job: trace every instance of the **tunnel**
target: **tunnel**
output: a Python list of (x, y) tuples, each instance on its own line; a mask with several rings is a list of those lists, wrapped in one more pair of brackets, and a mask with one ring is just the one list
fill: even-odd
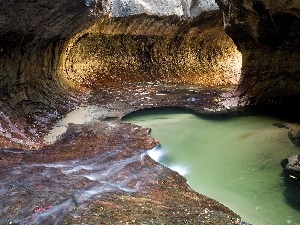
[[(9, 1), (0, 2), (0, 157), (1, 181), (0, 224), (83, 224), (90, 220), (96, 224), (143, 224), (147, 222), (159, 224), (196, 224), (200, 221), (210, 224), (245, 224), (237, 214), (217, 201), (195, 192), (181, 175), (157, 163), (147, 155), (147, 151), (159, 146), (159, 141), (150, 136), (151, 129), (124, 122), (121, 118), (140, 109), (165, 107), (182, 108), (208, 116), (232, 113), (236, 116), (249, 106), (279, 107), (288, 113), (297, 112), (300, 88), (299, 81), (299, 3), (292, 1), (271, 2), (266, 0), (255, 1), (221, 0), (170, 0), (166, 1), (150, 0), (63, 0), (59, 1), (43, 0)], [(53, 142), (44, 141), (57, 127), (61, 130)]]

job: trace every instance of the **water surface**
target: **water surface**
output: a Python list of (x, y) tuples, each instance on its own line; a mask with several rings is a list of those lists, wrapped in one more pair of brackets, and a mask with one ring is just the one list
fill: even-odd
[(300, 154), (299, 149), (292, 144), (288, 137), (288, 129), (274, 127), (273, 123), (285, 123), (279, 119), (262, 116), (251, 116), (219, 118), (210, 119), (189, 113), (172, 109), (158, 109), (156, 110), (146, 110), (134, 113), (124, 118), (125, 121), (145, 127), (152, 128), (151, 136), (159, 140), (161, 146), (149, 152), (149, 155), (159, 162), (177, 171), (186, 177), (190, 186), (199, 193), (204, 194), (217, 200), (230, 208), (242, 217), (242, 219), (253, 224), (262, 225), (269, 225), (300, 224), (300, 212), (294, 209), (300, 205), (296, 202), (287, 202), (285, 195), (287, 193), (282, 174), (281, 160), (293, 154)]

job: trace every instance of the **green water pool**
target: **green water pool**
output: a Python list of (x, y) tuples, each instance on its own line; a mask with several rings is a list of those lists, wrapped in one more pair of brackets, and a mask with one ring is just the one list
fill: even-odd
[(281, 160), (293, 154), (300, 154), (300, 149), (289, 140), (287, 129), (274, 126), (273, 124), (286, 122), (275, 118), (262, 116), (216, 117), (210, 117), (192, 114), (186, 111), (171, 109), (158, 109), (154, 110), (145, 110), (125, 116), (124, 121), (145, 127), (152, 128), (151, 136), (159, 140), (161, 146), (149, 151), (149, 155), (160, 163), (180, 173), (186, 178), (188, 183), (194, 190), (217, 200), (230, 208), (242, 217), (246, 221), (255, 225), (279, 225), (290, 224), (295, 225), (300, 224), (300, 217), (299, 204), (288, 202), (286, 196), (286, 188), (280, 164)]

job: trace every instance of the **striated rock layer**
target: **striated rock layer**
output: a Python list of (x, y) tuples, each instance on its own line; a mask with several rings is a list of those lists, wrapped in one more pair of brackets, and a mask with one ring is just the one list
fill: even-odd
[[(299, 25), (300, 5), (299, 1), (239, 0), (216, 0), (223, 13), (223, 17), (213, 1), (163, 1), (138, 1), (40, 0), (36, 1), (0, 1), (0, 143), (1, 189), (0, 193), (6, 204), (0, 204), (1, 209), (0, 222), (31, 224), (47, 222), (53, 223), (80, 224), (89, 221), (112, 223), (172, 223), (241, 224), (236, 214), (220, 204), (191, 190), (179, 175), (155, 163), (144, 154), (158, 143), (149, 137), (148, 131), (120, 121), (120, 117), (132, 111), (148, 107), (175, 106), (190, 108), (199, 111), (218, 110), (219, 95), (226, 90), (189, 88), (181, 84), (191, 84), (205, 86), (230, 85), (239, 83), (237, 91), (238, 97), (246, 97), (247, 103), (268, 103), (275, 104), (285, 97), (299, 96), (300, 89), (299, 58)], [(55, 121), (78, 105), (88, 102), (99, 106), (104, 113), (96, 123), (70, 126), (61, 140), (51, 144), (44, 143), (43, 138)], [(123, 165), (122, 169), (117, 169), (113, 181), (103, 175), (102, 171), (111, 171)], [(101, 161), (106, 168), (86, 166), (91, 163), (96, 164)], [(36, 147), (39, 151), (21, 151)], [(240, 68), (243, 56), (242, 74)], [(153, 176), (146, 175), (154, 171)], [(46, 193), (41, 199), (40, 193)], [(99, 162), (92, 161), (99, 157)]]
[[(179, 174), (158, 164), (148, 157), (146, 151), (156, 146), (159, 142), (149, 137), (149, 130), (122, 122), (120, 118), (126, 114), (143, 108), (169, 106), (191, 108), (198, 111), (217, 110), (220, 94), (228, 91), (216, 88), (207, 89), (181, 83), (211, 86), (237, 83), (241, 56), (232, 41), (222, 30), (222, 14), (218, 11), (204, 12), (200, 15), (194, 14), (195, 18), (180, 18), (176, 16), (131, 15), (125, 18), (111, 18), (102, 14), (105, 10), (101, 0), (95, 5), (92, 1), (70, 0), (40, 0), (36, 1), (0, 1), (0, 171), (0, 224), (7, 224), (171, 224), (243, 224), (235, 213), (218, 202), (194, 192)], [(58, 128), (63, 130), (53, 142), (50, 136), (57, 137), (50, 128), (62, 117), (81, 104), (90, 104), (76, 109), (92, 112), (92, 121), (86, 122), (85, 113), (71, 121), (65, 116), (66, 122)], [(193, 10), (198, 10), (200, 6), (194, 7), (198, 1), (183, 1), (192, 5), (181, 16), (191, 16)], [(145, 7), (144, 1), (128, 1)]]
[(135, 82), (188, 83), (209, 86), (236, 84), (240, 73), (241, 56), (233, 43), (223, 31), (219, 12), (202, 13), (198, 18), (182, 20), (176, 17), (160, 17), (141, 15), (122, 18), (102, 18), (70, 40), (62, 62), (62, 70), (68, 83), (72, 85), (95, 89), (108, 83)]
[[(90, 92), (109, 84), (114, 83), (147, 82), (176, 83), (188, 83), (209, 86), (236, 84), (240, 74), (241, 55), (237, 50), (231, 39), (224, 32), (222, 26), (222, 16), (219, 11), (203, 12), (196, 17), (181, 19), (176, 16), (166, 16), (162, 17), (146, 15), (134, 15), (123, 18), (111, 18), (101, 14), (104, 10), (98, 5), (86, 6), (86, 2), (79, 0), (70, 1), (66, 0), (55, 2), (47, 0), (37, 1), (1, 1), (0, 6), (0, 102), (2, 107), (0, 115), (1, 129), (1, 136), (11, 139), (15, 136), (22, 139), (28, 145), (32, 145), (35, 141), (40, 140), (47, 128), (44, 124), (50, 125), (61, 115), (66, 113), (75, 105), (86, 98)], [(41, 119), (44, 115), (48, 117), (47, 121)], [(13, 126), (18, 123), (18, 127)]]
[(293, 99), (291, 97), (299, 96), (300, 92), (300, 68), (299, 64), (300, 58), (300, 1), (290, 1), (280, 0), (276, 1), (264, 0), (251, 0), (247, 1), (231, 0), (216, 0), (222, 11), (224, 16), (224, 27), (226, 31), (236, 44), (243, 57), (242, 73), (238, 88), (238, 94), (241, 96), (246, 96), (251, 103), (269, 103), (273, 104), (278, 103), (283, 100)]

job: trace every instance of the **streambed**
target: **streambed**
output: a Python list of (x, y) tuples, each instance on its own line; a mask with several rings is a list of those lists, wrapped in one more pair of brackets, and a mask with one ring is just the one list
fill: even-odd
[[(249, 224), (239, 220), (236, 214), (228, 208), (213, 200), (195, 192), (187, 185), (184, 178), (177, 173), (164, 167), (147, 156), (146, 151), (157, 146), (158, 142), (149, 136), (149, 129), (145, 129), (135, 125), (123, 122), (119, 119), (129, 113), (143, 108), (169, 106), (191, 108), (197, 111), (218, 111), (223, 108), (219, 103), (223, 98), (224, 94), (229, 91), (228, 87), (212, 89), (199, 88), (190, 86), (170, 85), (138, 84), (134, 86), (123, 85), (119, 87), (107, 87), (89, 98), (86, 103), (78, 107), (55, 123), (44, 138), (44, 142), (39, 144), (37, 149), (24, 151), (26, 146), (4, 145), (0, 150), (1, 187), (0, 194), (0, 224), (84, 224), (88, 221), (93, 224), (196, 224), (200, 222), (213, 225), (222, 224)], [(36, 120), (41, 125), (49, 126), (48, 113)], [(2, 126), (5, 131), (7, 126)]]
[(273, 125), (286, 122), (278, 119), (264, 116), (223, 117), (206, 118), (183, 111), (171, 109), (157, 109), (155, 110), (145, 110), (130, 114), (124, 118), (125, 121), (152, 129), (151, 136), (159, 140), (161, 146), (149, 151), (149, 155), (157, 161), (178, 172), (185, 176), (190, 186), (199, 193), (212, 197), (230, 208), (238, 214), (245, 220), (253, 224), (275, 225), (292, 224), (300, 224), (299, 202), (291, 202), (292, 196), (286, 196), (291, 194), (285, 185), (280, 164), (281, 160), (293, 154), (299, 154), (299, 149), (288, 139), (288, 131), (283, 128), (279, 128)]

